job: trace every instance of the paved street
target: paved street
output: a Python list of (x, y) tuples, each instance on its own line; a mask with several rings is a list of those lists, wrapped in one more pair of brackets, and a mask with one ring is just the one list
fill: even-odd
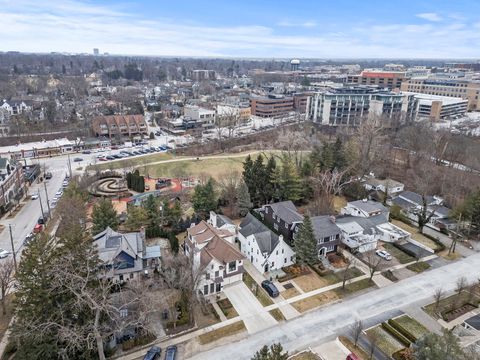
[(415, 303), (429, 302), (436, 288), (441, 287), (447, 291), (453, 290), (457, 279), (463, 275), (470, 281), (476, 280), (480, 275), (480, 254), (475, 254), (467, 258), (404, 280), (384, 288), (372, 291), (360, 296), (351, 298), (342, 302), (307, 313), (300, 317), (262, 331), (241, 341), (217, 347), (206, 352), (194, 355), (190, 359), (250, 359), (255, 350), (260, 348), (265, 344), (280, 342), (289, 351), (299, 350), (328, 340), (338, 332), (352, 324), (357, 318), (366, 319), (379, 316), (383, 313), (404, 308)]

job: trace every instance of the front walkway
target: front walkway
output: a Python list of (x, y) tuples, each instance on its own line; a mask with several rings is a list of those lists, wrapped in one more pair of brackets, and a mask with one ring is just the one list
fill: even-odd
[(249, 334), (255, 333), (270, 327), (276, 325), (276, 321), (260, 303), (248, 288), (244, 282), (237, 282), (237, 283), (224, 287), (223, 291), (230, 301), (241, 318), (244, 322)]

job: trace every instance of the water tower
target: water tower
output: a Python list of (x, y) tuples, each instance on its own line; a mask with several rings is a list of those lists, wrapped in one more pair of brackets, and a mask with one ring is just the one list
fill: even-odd
[(297, 71), (299, 67), (300, 63), (300, 60), (298, 59), (292, 59), (290, 63), (291, 65), (291, 70), (293, 71)]

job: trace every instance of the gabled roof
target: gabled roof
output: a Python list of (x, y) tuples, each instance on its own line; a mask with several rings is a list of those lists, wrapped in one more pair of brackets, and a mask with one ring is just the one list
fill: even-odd
[[(418, 205), (423, 206), (422, 196), (416, 193), (409, 191), (405, 191), (401, 193), (400, 192), (399, 196), (413, 203)], [(429, 205), (435, 203), (435, 198), (432, 196), (426, 196), (426, 201), (428, 206)]]
[(136, 257), (143, 258), (143, 240), (140, 232), (122, 233), (117, 232), (108, 227), (105, 230), (93, 237), (94, 244), (97, 246), (100, 260), (104, 262), (111, 262), (122, 252), (124, 252), (135, 259)]
[(199, 224), (193, 226), (187, 229), (187, 233), (191, 236), (195, 242), (199, 244), (208, 241), (212, 239), (216, 236), (223, 238), (228, 237), (233, 235), (231, 232), (225, 229), (218, 229), (211, 225), (206, 222), (207, 221), (202, 220)]
[(303, 217), (297, 210), (295, 206), (292, 201), (282, 201), (284, 202), (279, 202), (271, 204), (265, 205), (265, 207), (271, 207), (274, 212), (278, 216), (284, 221), (289, 224), (291, 224), (295, 222), (299, 222), (303, 221)]
[(279, 236), (273, 232), (265, 225), (259, 220), (252, 215), (253, 214), (248, 213), (246, 217), (241, 222), (239, 231), (245, 238), (253, 234), (261, 252), (270, 254), (274, 250), (277, 245), (279, 241)]
[(311, 218), (312, 225), (314, 232), (316, 238), (320, 238), (329, 237), (340, 233), (341, 231), (337, 225), (332, 220), (331, 216), (323, 215), (325, 216), (316, 216)]
[(384, 205), (379, 202), (374, 201), (370, 200), (359, 200), (355, 201), (349, 202), (349, 204), (358, 208), (365, 212), (370, 213), (378, 211), (382, 212), (388, 212), (388, 210)]
[(217, 236), (216, 236), (206, 244), (200, 251), (200, 262), (203, 267), (207, 266), (211, 262), (213, 258), (226, 266), (229, 262), (241, 260), (245, 258), (244, 255), (231, 244), (225, 240)]

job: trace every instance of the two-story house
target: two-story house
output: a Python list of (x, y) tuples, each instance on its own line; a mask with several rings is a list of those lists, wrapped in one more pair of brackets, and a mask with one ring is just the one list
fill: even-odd
[(264, 223), (272, 228), (276, 232), (282, 235), (289, 246), (294, 246), (294, 237), (295, 227), (303, 222), (303, 217), (297, 210), (292, 201), (285, 201), (266, 205), (261, 208), (258, 211)]
[(314, 232), (315, 237), (317, 241), (317, 252), (319, 258), (324, 257), (328, 254), (337, 251), (338, 246), (341, 242), (341, 238), (342, 234), (340, 228), (336, 225), (334, 216), (316, 216), (311, 218), (312, 225)]
[(160, 263), (160, 246), (145, 246), (145, 235), (143, 230), (139, 232), (121, 233), (115, 231), (108, 227), (105, 230), (93, 237), (94, 244), (97, 248), (101, 265), (101, 276), (116, 282), (120, 283), (137, 278), (143, 274), (147, 275), (151, 271), (158, 267)]
[(295, 260), (295, 253), (291, 247), (285, 242), (282, 235), (278, 235), (272, 231), (264, 224), (254, 216), (249, 213), (242, 221), (239, 227), (238, 238), (242, 252), (261, 273), (279, 269), (294, 264)]
[(231, 237), (236, 235), (224, 229), (217, 229), (212, 225), (204, 221), (196, 225), (192, 225), (187, 231), (187, 237), (184, 244), (184, 252), (186, 256), (192, 257), (193, 261), (194, 271), (199, 274), (199, 280), (196, 286), (199, 293), (205, 295), (213, 295), (221, 292), (226, 285), (232, 284), (238, 281), (242, 281), (244, 272), (243, 263), (244, 256), (233, 244)]

